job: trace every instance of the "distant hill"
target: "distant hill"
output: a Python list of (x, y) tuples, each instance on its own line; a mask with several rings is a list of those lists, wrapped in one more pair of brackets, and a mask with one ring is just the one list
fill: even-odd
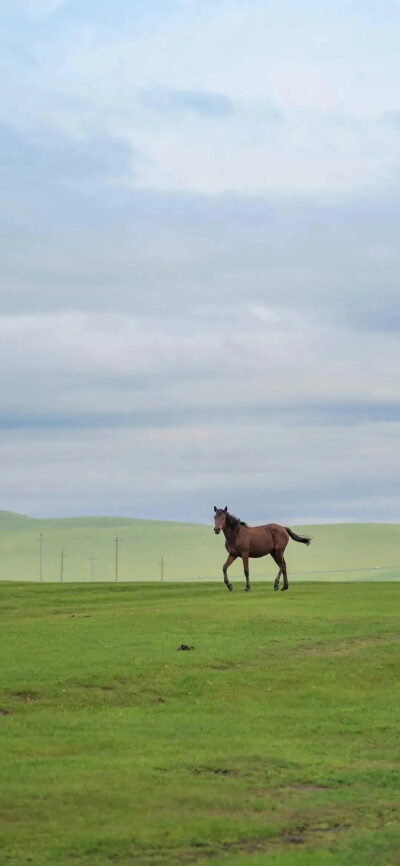
[[(60, 553), (64, 551), (64, 581), (91, 581), (91, 557), (94, 557), (94, 581), (114, 581), (115, 575), (116, 536), (118, 538), (118, 576), (120, 581), (160, 580), (160, 559), (164, 559), (164, 580), (169, 581), (222, 579), (222, 565), (226, 557), (223, 537), (213, 535), (212, 526), (195, 524), (122, 518), (90, 517), (40, 520), (0, 510), (0, 580), (39, 580), (39, 536), (42, 535), (43, 567), (43, 581), (57, 581), (60, 576)], [(400, 579), (400, 524), (332, 524), (296, 527), (298, 532), (313, 535), (313, 541), (309, 548), (291, 541), (286, 556), (290, 580), (387, 580)], [(275, 563), (269, 558), (251, 561), (251, 578), (272, 581), (276, 573)], [(237, 562), (230, 569), (231, 578), (239, 585), (242, 574), (241, 562)]]
[(27, 525), (35, 523), (34, 519), (27, 516), (4, 510), (0, 510), (0, 531), (7, 528), (13, 529), (16, 528), (21, 528), (22, 525)]

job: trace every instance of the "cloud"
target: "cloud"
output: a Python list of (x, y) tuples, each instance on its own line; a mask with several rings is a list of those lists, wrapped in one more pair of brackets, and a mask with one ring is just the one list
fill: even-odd
[[(202, 309), (203, 316), (228, 321), (236, 334), (238, 309), (246, 298), (255, 320), (278, 315), (285, 321), (292, 311), (302, 328), (300, 314), (312, 311), (340, 328), (362, 331), (397, 331), (400, 323), (400, 301), (397, 287), (400, 274), (400, 257), (396, 230), (400, 207), (396, 196), (313, 199), (309, 198), (183, 195), (131, 190), (104, 174), (63, 186), (39, 173), (26, 175), (21, 164), (19, 170), (7, 175), (0, 205), (0, 221), (3, 225), (2, 256), (4, 278), (9, 289), (0, 300), (3, 313), (64, 310), (174, 317), (178, 309), (187, 314), (190, 328), (197, 329), (196, 317)], [(119, 174), (125, 170), (124, 157), (109, 168)]]
[(10, 184), (10, 174), (22, 175), (40, 181), (50, 182), (68, 180), (90, 181), (94, 178), (101, 180), (126, 176), (132, 169), (132, 150), (128, 142), (105, 135), (87, 135), (79, 139), (73, 138), (51, 127), (36, 130), (24, 135), (11, 127), (3, 124), (0, 128), (0, 171), (6, 171)]
[[(400, 401), (360, 400), (355, 402), (334, 400), (282, 403), (276, 397), (274, 402), (267, 402), (238, 405), (213, 406), (212, 411), (208, 405), (191, 406), (150, 407), (124, 411), (119, 407), (108, 411), (86, 411), (75, 412), (67, 411), (39, 412), (32, 409), (24, 415), (21, 411), (0, 411), (0, 430), (42, 431), (105, 430), (121, 429), (162, 431), (162, 441), (181, 442), (193, 437), (195, 430), (201, 429), (203, 441), (210, 441), (213, 436), (210, 420), (215, 424), (232, 423), (238, 425), (276, 423), (277, 419), (282, 424), (291, 424), (294, 418), (300, 428), (329, 426), (331, 430), (353, 426), (362, 426), (380, 422), (400, 423)], [(382, 451), (380, 445), (370, 449), (373, 456)]]
[(382, 116), (382, 120), (392, 126), (396, 128), (400, 128), (400, 110), (394, 110), (390, 111), (386, 111)]
[[(8, 371), (2, 382), (2, 408), (6, 418), (33, 415), (33, 426), (37, 417), (82, 418), (82, 426), (90, 415), (101, 424), (115, 414), (117, 423), (148, 424), (168, 427), (168, 415), (171, 425), (207, 422), (225, 415), (240, 422), (249, 417), (256, 423), (271, 417), (298, 418), (303, 427), (312, 422), (334, 427), (337, 419), (343, 425), (376, 420), (397, 420), (398, 409), (400, 351), (397, 339), (386, 334), (360, 334), (326, 323), (320, 316), (275, 308), (270, 318), (257, 319), (244, 303), (230, 308), (228, 319), (223, 310), (181, 308), (180, 316), (161, 316), (71, 312), (0, 316), (0, 368)], [(34, 385), (39, 379), (41, 384), (39, 393)]]
[[(21, 128), (55, 125), (80, 141), (99, 135), (127, 143), (143, 157), (133, 165), (129, 183), (137, 188), (214, 194), (229, 191), (245, 194), (297, 194), (351, 192), (392, 185), (399, 163), (396, 126), (376, 119), (397, 109), (397, 52), (386, 16), (378, 17), (370, 7), (364, 19), (356, 8), (317, 11), (314, 5), (301, 11), (290, 1), (284, 15), (272, 4), (255, 3), (244, 13), (231, 3), (183, 5), (172, 1), (161, 10), (159, 4), (111, 5), (69, 4), (58, 21), (41, 30), (39, 43), (28, 25), (20, 32), (10, 31), (7, 42), (18, 51), (4, 67), (11, 85), (3, 95), (3, 101)], [(377, 66), (359, 38), (360, 27), (368, 45), (379, 33), (388, 53), (388, 61)], [(29, 68), (17, 60), (21, 53), (32, 56)], [(341, 44), (343, 56), (339, 59), (334, 45)], [(293, 26), (288, 30), (285, 16), (289, 14)]]
[(154, 86), (150, 88), (139, 90), (138, 95), (139, 102), (144, 108), (161, 113), (185, 114), (187, 113), (210, 119), (224, 117), (231, 115), (236, 110), (233, 101), (223, 94), (192, 90), (182, 90), (158, 86)]
[(3, 0), (1, 13), (6, 18), (25, 18), (35, 20), (45, 19), (68, 5), (69, 0)]
[[(145, 4), (68, 3), (52, 15), (56, 5), (42, 1), (33, 20), (27, 4), (14, 7), (27, 14), (5, 21), (6, 51), (2, 54), (0, 151), (2, 294), (0, 300), (0, 406), (5, 469), (0, 486), (4, 506), (35, 514), (96, 512), (205, 519), (211, 502), (225, 500), (248, 520), (285, 519), (298, 516), (396, 518), (398, 507), (400, 264), (398, 239), (399, 203), (397, 14), (371, 4), (362, 13), (358, 5), (270, 4), (257, 0), (245, 10), (230, 2)], [(385, 44), (384, 62), (374, 53)]]
[(295, 516), (339, 514), (345, 491), (352, 492), (343, 514), (362, 517), (372, 488), (375, 497), (393, 501), (399, 478), (397, 447), (400, 421), (399, 382), (400, 359), (398, 341), (388, 342), (387, 335), (357, 334), (328, 324), (314, 313), (244, 304), (218, 310), (187, 307), (168, 317), (72, 312), (0, 317), (1, 418), (4, 454), (8, 454), (0, 492), (8, 507), (34, 514), (74, 512), (79, 499), (79, 513), (124, 513), (206, 520), (208, 499), (227, 498), (250, 519), (284, 519)]
[[(269, 520), (290, 521), (297, 516), (317, 516), (321, 519), (342, 513), (346, 517), (375, 519), (379, 516), (396, 518), (400, 508), (398, 492), (399, 468), (396, 459), (399, 424), (370, 424), (363, 427), (361, 443), (359, 428), (336, 427), (334, 440), (328, 427), (306, 427), (269, 420), (257, 425), (215, 424), (204, 426), (191, 425), (185, 429), (119, 429), (30, 432), (29, 437), (18, 431), (3, 433), (0, 455), (5, 464), (0, 483), (0, 498), (11, 508), (28, 513), (65, 515), (77, 512), (76, 502), (81, 514), (105, 513), (103, 503), (107, 501), (107, 513), (191, 519), (208, 522), (214, 502), (226, 501), (232, 510), (252, 522)], [(372, 456), (371, 450), (376, 447), (377, 435), (381, 443), (381, 452)], [(380, 510), (379, 501), (388, 503)]]

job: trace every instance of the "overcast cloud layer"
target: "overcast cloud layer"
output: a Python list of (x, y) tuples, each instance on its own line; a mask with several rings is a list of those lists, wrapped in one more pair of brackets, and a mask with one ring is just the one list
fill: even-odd
[(400, 520), (400, 241), (400, 54), (398, 48), (400, 4), (397, 0), (253, 0), (252, 4), (230, 0), (138, 0), (131, 4), (117, 0), (2, 0), (0, 18), (3, 43), (0, 58), (0, 206), (2, 281), (0, 316), (1, 434), (0, 507), (39, 516), (99, 514), (210, 521), (214, 502), (251, 521)]

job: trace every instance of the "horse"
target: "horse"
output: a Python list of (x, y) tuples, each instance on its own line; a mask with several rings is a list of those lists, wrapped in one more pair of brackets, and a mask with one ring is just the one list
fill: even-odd
[(259, 558), (270, 554), (280, 569), (274, 582), (274, 590), (278, 591), (281, 573), (283, 577), (283, 586), (281, 591), (286, 591), (289, 587), (284, 552), (290, 538), (305, 545), (309, 546), (311, 541), (310, 537), (298, 535), (289, 528), (273, 523), (254, 527), (250, 527), (244, 522), (229, 513), (227, 507), (223, 509), (214, 506), (214, 531), (217, 535), (222, 531), (225, 537), (225, 546), (229, 556), (223, 566), (224, 582), (230, 592), (234, 589), (227, 576), (227, 569), (238, 557), (242, 558), (246, 582), (245, 591), (250, 591), (249, 568), (248, 562), (249, 558)]

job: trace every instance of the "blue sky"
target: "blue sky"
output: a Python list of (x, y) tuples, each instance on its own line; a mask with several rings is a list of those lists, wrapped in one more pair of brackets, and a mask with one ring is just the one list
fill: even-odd
[(330, 2), (167, 0), (129, 3), (100, 0), (3, 0), (0, 12), (0, 127), (1, 225), (0, 394), (1, 507), (36, 515), (115, 514), (208, 522), (215, 502), (251, 521), (399, 520), (400, 326), (400, 61), (398, 49), (400, 3), (392, 0), (334, 0)]

